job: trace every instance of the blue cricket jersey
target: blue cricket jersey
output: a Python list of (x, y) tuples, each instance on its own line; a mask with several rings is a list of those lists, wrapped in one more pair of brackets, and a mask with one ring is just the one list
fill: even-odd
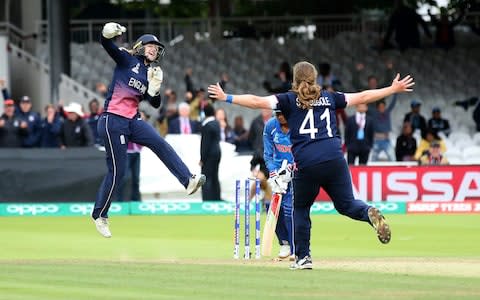
[(144, 99), (149, 101), (152, 106), (156, 108), (160, 107), (160, 96), (151, 97), (147, 92), (148, 86), (147, 73), (149, 65), (145, 65), (143, 56), (132, 55), (124, 49), (118, 48), (111, 39), (107, 39), (102, 36), (101, 43), (104, 48), (117, 64), (114, 70), (113, 78), (109, 88), (104, 106), (104, 111), (125, 117), (131, 119), (137, 115), (139, 102)]
[(288, 122), (290, 130), (290, 137), (292, 144), (292, 151), (298, 169), (339, 158), (343, 158), (343, 154), (341, 148), (341, 140), (337, 131), (335, 109), (345, 108), (347, 104), (344, 94), (336, 92), (330, 92), (322, 90), (319, 98), (313, 101), (311, 109), (302, 109), (297, 101), (297, 95), (293, 92), (289, 92), (276, 95), (278, 101), (277, 108), (281, 110)]
[(269, 171), (270, 172), (278, 170), (281, 166), (282, 162), (286, 159), (289, 164), (293, 164), (294, 158), (291, 151), (292, 145), (290, 138), (290, 130), (286, 134), (282, 131), (280, 123), (276, 117), (269, 119), (265, 125), (263, 134), (264, 152), (264, 157), (265, 163)]

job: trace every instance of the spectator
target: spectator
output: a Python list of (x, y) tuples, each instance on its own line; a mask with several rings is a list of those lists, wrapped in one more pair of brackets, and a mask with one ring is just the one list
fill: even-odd
[(40, 147), (45, 148), (60, 148), (60, 133), (62, 126), (62, 118), (57, 114), (56, 109), (52, 104), (48, 104), (45, 108), (46, 117), (42, 120), (41, 125), (40, 143)]
[(414, 158), (418, 161), (422, 155), (423, 155), (428, 152), (428, 151), (432, 142), (440, 143), (441, 153), (445, 153), (446, 149), (446, 147), (445, 143), (436, 133), (433, 129), (429, 128), (422, 137), (422, 138), (416, 150)]
[(441, 111), (439, 107), (434, 107), (432, 110), (432, 118), (428, 120), (427, 127), (433, 129), (437, 134), (439, 133), (443, 133), (447, 138), (451, 132), (451, 130), (449, 122), (447, 119), (442, 118), (441, 113)]
[(220, 141), (226, 142), (234, 144), (235, 140), (235, 136), (233, 131), (231, 127), (228, 123), (228, 122), (225, 110), (222, 108), (220, 108), (215, 111), (215, 117), (218, 122), (220, 126)]
[(17, 116), (28, 124), (28, 135), (24, 137), (23, 141), (22, 146), (30, 148), (33, 147), (40, 147), (41, 123), (41, 117), (39, 113), (32, 111), (32, 104), (30, 98), (27, 96), (23, 96), (20, 101), (20, 106), (19, 104), (20, 109), (16, 111)]
[(421, 115), (420, 110), (421, 106), (421, 102), (417, 100), (412, 100), (411, 103), (410, 108), (411, 106), (411, 111), (405, 115), (404, 120), (404, 122), (408, 122), (410, 123), (414, 134), (416, 130), (419, 130), (422, 136), (424, 135), (427, 128), (427, 123), (425, 118)]
[[(220, 83), (219, 83), (222, 88), (225, 88), (229, 80), (229, 77), (227, 73), (222, 73)], [(214, 101), (214, 99), (211, 100)]]
[(83, 147), (92, 146), (94, 142), (92, 133), (90, 127), (87, 123), (83, 118), (84, 114), (81, 105), (77, 103), (73, 102), (67, 106), (63, 108), (67, 115), (67, 117), (64, 121), (61, 128), (60, 132), (60, 136), (61, 148), (64, 149), (70, 147)]
[(106, 97), (108, 93), (108, 87), (102, 82), (97, 82), (95, 86), (95, 90), (98, 95), (102, 96), (102, 98), (106, 98)]
[(203, 112), (203, 107), (206, 103), (205, 102), (207, 101), (205, 92), (206, 91), (202, 88), (197, 91), (193, 100), (189, 103), (190, 107), (190, 119), (198, 121), (199, 120), (201, 120), (201, 112)]
[(177, 96), (176, 92), (170, 89), (166, 89), (164, 93), (164, 97), (165, 101), (161, 104), (157, 118), (157, 128), (160, 133), (160, 135), (164, 137), (168, 132), (168, 125), (171, 120), (178, 117), (177, 104)]
[[(254, 158), (263, 161), (263, 154), (264, 150), (263, 139), (263, 133), (264, 127), (267, 122), (272, 116), (272, 111), (267, 109), (262, 109), (260, 115), (255, 118), (252, 122), (250, 127), (249, 132), (248, 140), (250, 145), (254, 152)], [(268, 172), (266, 172), (266, 178), (268, 178)], [(257, 165), (255, 163), (253, 166)]]
[(263, 87), (270, 93), (281, 93), (286, 92), (291, 89), (292, 76), (290, 64), (285, 61), (281, 63), (278, 71), (274, 74), (274, 78), (272, 82), (267, 80), (263, 82)]
[(97, 129), (98, 120), (99, 120), (101, 113), (100, 104), (99, 106), (99, 101), (95, 98), (90, 101), (88, 105), (89, 107), (90, 114), (85, 118), (87, 122), (90, 127), (94, 140), (94, 144), (97, 145), (102, 145), (103, 140), (99, 137)]
[(414, 156), (417, 148), (417, 144), (416, 140), (413, 136), (413, 130), (411, 124), (408, 122), (404, 122), (402, 128), (401, 134), (397, 137), (395, 149), (396, 159), (398, 161), (415, 161)]
[[(357, 63), (355, 69), (352, 73), (352, 83), (356, 91), (360, 91), (370, 89), (376, 89), (380, 87), (388, 86), (390, 84), (389, 80), (394, 76), (393, 71), (393, 64), (389, 59), (385, 64), (383, 76), (379, 78), (375, 75), (371, 74), (367, 76), (364, 74), (365, 66), (363, 63)], [(376, 105), (375, 103), (368, 103), (368, 109), (367, 114), (371, 114), (375, 111)], [(368, 78), (366, 82), (364, 82), (364, 78)], [(380, 99), (385, 100), (386, 99)]]
[(430, 9), (428, 12), (432, 22), (436, 29), (435, 36), (435, 44), (436, 46), (445, 50), (449, 50), (455, 46), (455, 42), (454, 27), (460, 23), (463, 19), (465, 15), (465, 9), (461, 9), (456, 17), (449, 15), (447, 7), (442, 7), (440, 10), (440, 18), (438, 18), (434, 15), (432, 15)]
[(319, 64), (319, 68), (318, 73), (317, 82), (320, 87), (324, 89), (328, 89), (330, 88), (334, 91), (338, 91), (342, 89), (342, 85), (340, 79), (335, 76), (331, 71), (331, 66), (328, 62), (323, 62)]
[(199, 132), (199, 126), (198, 122), (190, 119), (190, 106), (185, 102), (179, 103), (178, 110), (179, 116), (173, 119), (169, 122), (168, 131), (169, 134), (194, 134)]
[(24, 137), (28, 135), (28, 126), (27, 122), (15, 115), (15, 102), (11, 99), (5, 99), (4, 102), (4, 112), (0, 119), (0, 148), (21, 148)]
[(192, 93), (192, 95), (195, 94), (196, 89), (195, 91), (194, 85), (192, 79), (193, 69), (191, 68), (187, 68), (185, 72), (185, 76), (184, 78), (186, 89), (186, 91)]
[(208, 179), (202, 187), (202, 200), (204, 201), (221, 200), (221, 191), (218, 173), (221, 158), (220, 139), (220, 127), (219, 123), (215, 118), (215, 110), (210, 104), (205, 106), (204, 110), (206, 119), (202, 123), (201, 135), (200, 160), (201, 171)]
[(438, 141), (433, 141), (430, 145), (429, 150), (427, 151), (420, 157), (419, 162), (420, 165), (448, 165), (449, 163), (447, 159), (442, 153), (440, 143), (436, 142)]
[(366, 113), (369, 107), (365, 104), (358, 104), (356, 107), (356, 114), (348, 118), (345, 133), (345, 142), (347, 149), (347, 156), (348, 164), (352, 165), (355, 164), (355, 160), (358, 156), (360, 166), (368, 163), (369, 154), (373, 144), (374, 133), (373, 120)]
[[(269, 176), (269, 172), (266, 166), (265, 161), (263, 157), (256, 157), (254, 156), (250, 162), (250, 166), (251, 174), (250, 178), (254, 178), (260, 180), (260, 197), (259, 201), (263, 202), (264, 210), (268, 211), (272, 197), (272, 188), (268, 181)], [(250, 201), (254, 197), (256, 192), (254, 187), (257, 183), (253, 182), (250, 188), (250, 193), (249, 197)]]
[(244, 127), (244, 122), (243, 117), (240, 115), (235, 117), (234, 122), (233, 132), (234, 134), (234, 143), (236, 147), (236, 152), (240, 153), (249, 152), (252, 150), (249, 144), (248, 139), (249, 134), (248, 130)]
[(402, 0), (396, 0), (395, 2), (394, 9), (389, 19), (387, 30), (384, 39), (384, 48), (388, 48), (390, 44), (390, 39), (392, 34), (395, 33), (395, 40), (400, 51), (404, 51), (409, 48), (420, 48), (420, 33), (418, 29), (418, 25), (421, 25), (426, 35), (431, 39), (431, 34), (425, 21), (417, 14), (415, 10), (405, 5)]
[(397, 96), (395, 93), (392, 100), (387, 108), (384, 99), (376, 102), (376, 107), (371, 115), (374, 125), (374, 140), (372, 156), (372, 161), (379, 161), (379, 153), (384, 152), (387, 156), (387, 161), (394, 161), (394, 157), (393, 150), (392, 146), (390, 142), (390, 133), (392, 129), (391, 120), (391, 114), (395, 106), (397, 100)]
[(191, 104), (194, 98), (193, 95), (193, 93), (189, 91), (188, 91), (184, 93), (185, 102), (188, 102), (186, 103)]
[[(249, 132), (248, 140), (250, 145), (253, 150), (253, 156), (250, 162), (250, 170), (258, 175), (254, 176), (262, 181), (266, 181), (269, 177), (269, 173), (264, 160), (263, 154), (264, 150), (263, 137), (264, 126), (271, 117), (273, 112), (269, 109), (262, 109), (260, 115), (253, 120), (250, 127)], [(270, 198), (264, 200), (269, 203)], [(260, 172), (254, 170), (259, 168)]]
[(4, 100), (10, 99), (11, 98), (9, 94), (8, 89), (6, 87), (6, 83), (4, 78), (0, 78), (0, 87), (2, 94)]

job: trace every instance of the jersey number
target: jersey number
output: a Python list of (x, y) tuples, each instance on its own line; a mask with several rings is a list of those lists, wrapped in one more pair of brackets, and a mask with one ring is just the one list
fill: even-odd
[[(315, 135), (318, 131), (318, 130), (315, 125), (313, 109), (309, 109), (300, 127), (299, 132), (301, 134), (310, 134), (311, 139), (315, 139)], [(329, 137), (333, 137), (332, 131), (330, 125), (330, 113), (328, 108), (326, 108), (324, 112), (320, 117), (320, 121), (326, 120), (326, 124), (327, 134)], [(308, 127), (307, 129), (307, 125), (308, 123)]]

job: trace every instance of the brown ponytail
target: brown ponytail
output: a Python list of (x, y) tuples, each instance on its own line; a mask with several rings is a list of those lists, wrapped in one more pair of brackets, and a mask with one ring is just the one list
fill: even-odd
[(312, 100), (315, 100), (319, 98), (321, 89), (319, 85), (316, 83), (317, 75), (317, 71), (313, 65), (305, 61), (303, 61), (294, 65), (293, 70), (293, 76), (292, 91), (296, 93), (298, 101), (297, 104), (300, 108), (305, 109), (310, 109)]

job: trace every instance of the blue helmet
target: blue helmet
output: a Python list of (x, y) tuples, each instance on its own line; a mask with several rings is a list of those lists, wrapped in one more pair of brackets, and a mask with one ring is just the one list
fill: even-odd
[(158, 63), (163, 57), (165, 53), (165, 47), (158, 39), (155, 35), (151, 34), (144, 34), (137, 39), (133, 46), (134, 54), (134, 55), (138, 55), (145, 56), (144, 47), (147, 44), (154, 44), (158, 46), (158, 53), (157, 58), (152, 62), (156, 62)]

